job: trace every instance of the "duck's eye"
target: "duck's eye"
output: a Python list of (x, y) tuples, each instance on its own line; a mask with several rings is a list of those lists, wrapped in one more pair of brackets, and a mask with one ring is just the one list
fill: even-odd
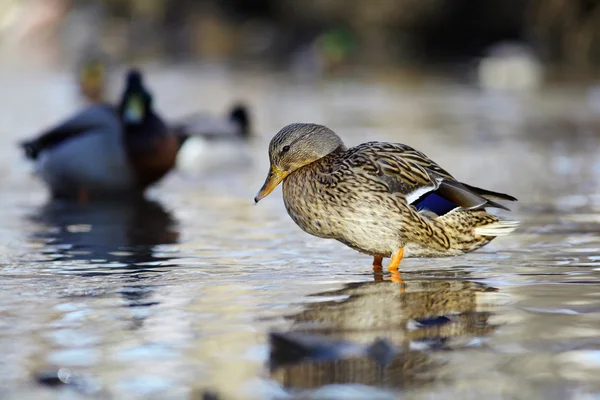
[(282, 153), (285, 153), (289, 151), (290, 150), (290, 146), (288, 145), (284, 146), (282, 149)]

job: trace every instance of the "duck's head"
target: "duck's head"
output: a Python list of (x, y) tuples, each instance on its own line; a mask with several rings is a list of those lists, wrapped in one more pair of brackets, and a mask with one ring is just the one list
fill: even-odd
[(289, 174), (302, 167), (312, 163), (326, 156), (339, 149), (344, 149), (344, 145), (341, 139), (330, 129), (322, 125), (302, 123), (296, 123), (285, 126), (272, 139), (269, 146), (270, 170), (264, 184), (254, 199), (256, 203), (271, 193)]
[(229, 118), (233, 122), (237, 123), (240, 129), (240, 134), (245, 137), (250, 136), (250, 118), (247, 106), (241, 103), (240, 103), (233, 106), (230, 111)]
[(119, 108), (120, 115), (123, 121), (126, 125), (134, 125), (141, 124), (149, 113), (150, 113), (152, 105), (152, 98), (150, 94), (145, 88), (142, 75), (140, 71), (136, 69), (131, 69), (128, 73), (126, 79), (126, 85)]
[(78, 82), (81, 93), (91, 102), (98, 102), (103, 101), (105, 86), (105, 66), (103, 62), (97, 59), (87, 59), (80, 67), (78, 73)]

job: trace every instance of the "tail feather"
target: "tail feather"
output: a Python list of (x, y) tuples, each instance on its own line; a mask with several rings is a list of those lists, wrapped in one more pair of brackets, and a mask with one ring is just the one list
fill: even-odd
[(453, 256), (468, 253), (478, 249), (490, 243), (495, 237), (507, 235), (517, 229), (519, 222), (512, 220), (501, 220), (496, 216), (487, 212), (483, 209), (475, 210), (466, 210), (458, 208), (442, 216), (431, 215), (420, 213), (424, 217), (434, 220), (436, 228), (442, 230), (449, 243), (439, 245), (426, 238), (416, 237), (415, 243), (410, 243), (409, 252), (412, 257), (432, 257)]
[(509, 220), (499, 220), (496, 222), (476, 227), (474, 230), (475, 234), (483, 236), (492, 236), (494, 237), (499, 236), (503, 236), (507, 235), (511, 233), (517, 229), (519, 225), (519, 221)]
[(31, 160), (36, 160), (39, 154), (39, 149), (36, 141), (29, 141), (25, 142), (21, 142), (20, 145), (22, 148), (25, 154), (26, 158), (30, 159)]
[(492, 191), (480, 188), (463, 183), (461, 184), (466, 187), (473, 192), (474, 192), (488, 200), (495, 200), (514, 201), (518, 201), (515, 197), (502, 193)]
[(504, 200), (515, 201), (516, 199), (509, 195), (490, 191), (471, 186), (458, 181), (448, 180), (442, 180), (438, 188), (435, 192), (444, 198), (467, 210), (473, 210), (489, 208), (497, 208), (511, 211), (507, 207), (492, 200)]

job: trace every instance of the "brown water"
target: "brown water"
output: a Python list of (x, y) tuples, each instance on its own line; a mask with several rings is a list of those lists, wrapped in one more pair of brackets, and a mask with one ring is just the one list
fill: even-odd
[[(170, 68), (167, 73), (157, 67), (148, 70), (159, 109), (172, 118), (203, 108), (218, 112), (240, 97), (252, 101), (258, 138), (227, 156), (212, 157), (210, 172), (188, 163), (149, 193), (149, 202), (113, 206), (48, 203), (43, 186), (35, 179), (13, 144), (76, 109), (68, 74), (0, 72), (0, 83), (8, 95), (1, 98), (3, 146), (0, 161), (0, 250), (0, 399), (200, 399), (206, 389), (233, 399), (304, 398), (499, 398), (590, 399), (600, 392), (600, 289), (596, 288), (600, 275), (600, 198), (599, 117), (593, 113), (583, 89), (558, 89), (518, 96), (484, 94), (473, 88), (437, 82), (410, 85), (392, 81), (358, 80), (299, 85), (276, 77), (252, 76), (205, 69)], [(371, 273), (370, 259), (337, 243), (306, 236), (286, 215), (279, 190), (255, 207), (252, 200), (267, 171), (266, 143), (281, 125), (297, 121), (321, 122), (336, 130), (351, 145), (370, 140), (400, 141), (419, 148), (464, 182), (518, 196), (512, 215), (522, 221), (522, 229), (477, 252), (459, 258), (403, 261), (403, 286)], [(360, 352), (283, 365), (270, 364), (270, 331), (299, 331), (346, 342), (358, 349), (382, 337), (395, 351), (383, 364)]]

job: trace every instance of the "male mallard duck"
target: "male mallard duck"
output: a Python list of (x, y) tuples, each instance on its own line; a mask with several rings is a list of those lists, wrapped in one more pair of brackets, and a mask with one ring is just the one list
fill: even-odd
[[(194, 138), (194, 144), (185, 146), (194, 148), (205, 147), (216, 147), (213, 145), (222, 143), (237, 144), (242, 140), (246, 141), (251, 135), (251, 122), (247, 106), (241, 102), (233, 105), (226, 116), (219, 116), (204, 112), (197, 112), (168, 124), (172, 130), (182, 137)], [(99, 56), (85, 58), (78, 67), (77, 84), (80, 93), (88, 103), (92, 104), (105, 102), (106, 91), (107, 87), (108, 63)], [(192, 151), (195, 157), (198, 151)], [(203, 159), (206, 154), (200, 155)], [(200, 147), (197, 142), (201, 142)]]
[(121, 194), (142, 193), (149, 186), (160, 180), (175, 165), (177, 154), (185, 138), (174, 134), (153, 110), (151, 94), (144, 87), (141, 72), (132, 69), (127, 75), (125, 90), (118, 108), (105, 104), (93, 105), (36, 138), (22, 144), (28, 158), (35, 160), (38, 173), (49, 187), (54, 197), (76, 198), (83, 201), (91, 197), (110, 197)]
[(486, 207), (508, 209), (494, 200), (516, 201), (515, 197), (474, 187), (460, 182), (422, 153), (406, 145), (381, 142), (369, 142), (347, 149), (340, 138), (331, 130), (321, 125), (297, 123), (282, 128), (270, 142), (269, 153), (271, 168), (264, 184), (255, 198), (256, 203), (272, 192), (277, 185), (283, 181), (283, 198), (288, 213), (297, 225), (306, 232), (318, 237), (335, 239), (358, 251), (374, 256), (374, 269), (380, 270), (383, 257), (392, 257), (387, 269), (396, 273), (402, 257), (432, 257), (455, 256), (473, 251), (489, 243), (494, 237), (508, 234), (517, 228), (518, 222), (502, 220), (487, 212)]
[[(177, 165), (180, 169), (189, 171), (206, 170), (223, 167), (223, 163), (231, 165), (231, 159), (240, 160), (246, 162), (245, 150), (243, 146), (251, 137), (251, 122), (247, 106), (241, 103), (233, 105), (226, 116), (215, 115), (205, 112), (198, 112), (167, 123), (171, 130), (184, 140), (177, 159)], [(104, 102), (107, 89), (107, 63), (98, 57), (90, 58), (84, 59), (78, 68), (77, 85), (82, 96), (88, 104), (95, 104)]]
[[(184, 136), (191, 137), (198, 137), (212, 142), (221, 140), (228, 141), (243, 139), (248, 139), (251, 135), (251, 123), (247, 105), (241, 103), (236, 103), (230, 109), (226, 116), (219, 116), (204, 112), (197, 112), (169, 123), (173, 130)], [(77, 85), (81, 94), (90, 104), (105, 102), (106, 86), (108, 64), (99, 57), (88, 57), (78, 66)]]

